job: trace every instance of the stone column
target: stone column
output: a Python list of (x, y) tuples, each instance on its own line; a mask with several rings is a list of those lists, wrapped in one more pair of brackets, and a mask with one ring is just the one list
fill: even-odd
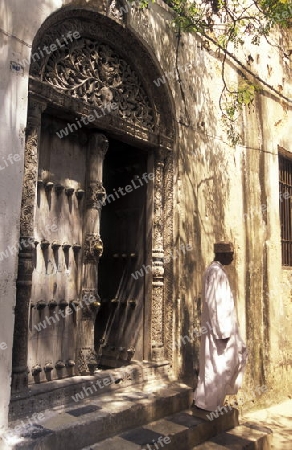
[(82, 286), (82, 315), (79, 330), (78, 371), (83, 374), (93, 371), (96, 364), (96, 358), (94, 348), (94, 326), (97, 312), (100, 306), (100, 299), (98, 293), (98, 263), (103, 250), (103, 246), (100, 234), (100, 219), (102, 203), (105, 197), (105, 190), (102, 184), (103, 163), (105, 155), (108, 149), (108, 140), (104, 135), (97, 133), (91, 137), (88, 151), (87, 168), (86, 209), (83, 228), (84, 236), (83, 261)]
[(163, 209), (164, 177), (164, 163), (166, 155), (164, 150), (158, 150), (155, 155), (155, 170), (154, 193), (154, 207), (152, 261), (152, 273), (153, 277), (152, 284), (152, 297), (151, 320), (151, 360), (157, 362), (162, 362), (164, 359), (164, 261), (163, 233), (164, 213)]
[(37, 190), (38, 162), (38, 147), (40, 138), (41, 122), (41, 115), (46, 105), (30, 98), (28, 108), (28, 116), (26, 132), (26, 139), (24, 161), (24, 173), (20, 223), (20, 235), (18, 269), (18, 275), (16, 285), (16, 296), (15, 319), (12, 364), (12, 392), (23, 390), (27, 387), (28, 381), (28, 369), (27, 365), (28, 349), (28, 334), (29, 304), (31, 296), (33, 264), (34, 236), (34, 217), (35, 201)]

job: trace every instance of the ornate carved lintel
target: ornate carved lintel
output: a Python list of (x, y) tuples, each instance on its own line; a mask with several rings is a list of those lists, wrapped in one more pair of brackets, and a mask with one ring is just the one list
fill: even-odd
[[(152, 130), (154, 129), (154, 112), (150, 101), (137, 73), (133, 69), (126, 60), (107, 44), (88, 38), (82, 37), (76, 41), (51, 54), (48, 58), (36, 62), (32, 65), (31, 72), (33, 76), (50, 85), (61, 94), (77, 98), (95, 107), (95, 114), (98, 118), (108, 115), (117, 116), (128, 121)], [(112, 8), (113, 12), (118, 10)]]

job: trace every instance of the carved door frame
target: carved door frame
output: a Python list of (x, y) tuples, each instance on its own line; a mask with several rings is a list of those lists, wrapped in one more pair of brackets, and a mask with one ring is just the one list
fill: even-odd
[[(34, 41), (33, 50), (45, 45), (49, 45), (68, 30), (73, 29), (78, 30), (83, 40), (80, 44), (82, 49), (92, 44), (91, 49), (98, 56), (99, 46), (102, 39), (103, 50), (108, 53), (108, 61), (115, 63), (117, 54), (122, 66), (137, 79), (137, 96), (133, 107), (142, 105), (139, 111), (132, 114), (132, 105), (126, 105), (129, 111), (126, 115), (120, 114), (122, 102), (133, 93), (119, 65), (116, 79), (120, 76), (120, 91), (126, 95), (118, 97), (119, 112), (115, 115), (111, 113), (95, 120), (91, 125), (104, 134), (118, 139), (123, 135), (123, 141), (149, 148), (148, 164), (154, 168), (154, 182), (152, 204), (151, 219), (152, 273), (152, 281), (147, 283), (146, 295), (152, 301), (146, 302), (145, 311), (146, 321), (144, 331), (150, 333), (150, 339), (145, 344), (145, 349), (148, 359), (158, 364), (166, 361), (172, 361), (173, 335), (173, 269), (171, 260), (164, 268), (164, 254), (173, 247), (173, 162), (174, 130), (172, 101), (166, 86), (161, 86), (158, 95), (152, 79), (161, 76), (158, 66), (138, 40), (135, 44), (135, 53), (128, 51), (126, 60), (122, 48), (128, 42), (133, 45), (133, 35), (118, 23), (103, 15), (99, 15), (98, 19), (100, 27), (96, 26), (97, 20), (91, 11), (75, 8), (65, 8), (50, 17), (40, 29)], [(98, 104), (84, 100), (84, 94), (81, 101), (77, 91), (71, 90), (70, 94), (61, 92), (49, 71), (52, 56), (61, 57), (61, 52), (32, 63), (30, 72), (28, 112), (24, 162), (24, 176), (20, 223), (20, 244), (14, 332), (12, 382), (12, 391), (18, 391), (27, 388), (28, 324), (28, 315), (32, 284), (34, 235), (33, 230), (35, 201), (38, 173), (38, 150), (39, 144), (42, 112), (53, 112), (62, 117), (70, 117), (70, 110), (80, 117), (92, 113)], [(137, 56), (137, 46), (140, 55), (138, 63), (133, 61), (133, 55)], [(118, 45), (116, 39), (118, 32), (122, 42)], [(93, 91), (98, 93), (98, 80)], [(110, 82), (107, 86), (114, 92), (113, 86)]]

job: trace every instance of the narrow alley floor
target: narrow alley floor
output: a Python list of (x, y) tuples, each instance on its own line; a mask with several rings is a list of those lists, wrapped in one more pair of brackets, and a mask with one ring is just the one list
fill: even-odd
[(292, 450), (292, 400), (288, 400), (279, 404), (268, 407), (270, 408), (260, 410), (245, 414), (241, 419), (241, 423), (251, 421), (255, 422), (262, 426), (270, 428), (273, 432), (272, 449), (275, 450)]

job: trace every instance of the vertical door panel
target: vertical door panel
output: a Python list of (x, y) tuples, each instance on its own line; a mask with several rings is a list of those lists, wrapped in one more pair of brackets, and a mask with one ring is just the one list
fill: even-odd
[[(76, 135), (61, 139), (55, 133), (54, 121), (48, 117), (43, 122), (42, 126), (39, 162), (39, 178), (34, 233), (37, 243), (35, 253), (35, 268), (33, 274), (33, 285), (31, 303), (29, 347), (29, 368), (38, 365), (43, 369), (39, 376), (41, 380), (57, 378), (68, 375), (66, 368), (58, 371), (54, 368), (58, 361), (74, 360), (77, 335), (76, 315), (66, 304), (79, 298), (80, 294), (81, 269), (82, 251), (73, 251), (74, 244), (82, 244), (82, 223), (84, 211), (84, 199), (78, 199), (76, 193), (80, 189), (85, 190), (86, 162), (86, 143), (82, 144)], [(52, 365), (54, 370), (43, 371), (47, 364)], [(57, 125), (62, 126), (60, 120)]]

